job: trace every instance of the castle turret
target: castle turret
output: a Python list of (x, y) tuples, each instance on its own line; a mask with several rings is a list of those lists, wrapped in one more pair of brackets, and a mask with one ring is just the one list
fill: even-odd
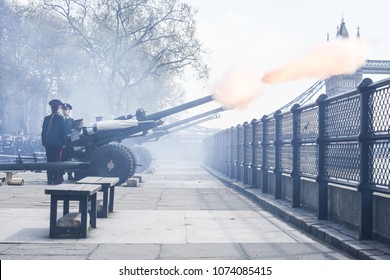
[[(337, 95), (356, 89), (357, 85), (362, 81), (362, 70), (360, 69), (352, 75), (339, 75), (333, 76), (329, 78), (325, 81), (326, 91), (327, 96), (333, 96)], [(349, 38), (348, 31), (345, 24), (344, 18), (342, 18), (340, 26), (337, 27), (336, 40), (345, 39)], [(360, 36), (360, 28), (358, 28), (357, 38), (361, 37)]]

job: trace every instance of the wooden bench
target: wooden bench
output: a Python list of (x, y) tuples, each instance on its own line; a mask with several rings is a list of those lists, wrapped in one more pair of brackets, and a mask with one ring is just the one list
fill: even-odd
[(54, 238), (58, 236), (57, 219), (57, 209), (58, 201), (63, 201), (63, 215), (66, 216), (69, 212), (69, 201), (79, 201), (79, 213), (81, 214), (80, 237), (85, 238), (87, 237), (88, 222), (88, 202), (91, 201), (90, 221), (91, 227), (96, 228), (96, 219), (97, 213), (96, 209), (97, 193), (102, 187), (99, 185), (75, 184), (64, 184), (55, 186), (45, 189), (45, 194), (51, 195), (50, 210), (50, 238)]
[(108, 212), (112, 213), (114, 208), (114, 201), (115, 185), (119, 182), (119, 178), (115, 177), (102, 177), (88, 176), (76, 182), (76, 183), (81, 184), (88, 184), (101, 185), (102, 189), (99, 191), (103, 192), (103, 200), (102, 211), (98, 211), (97, 213), (97, 217), (100, 218), (107, 218), (108, 216)]

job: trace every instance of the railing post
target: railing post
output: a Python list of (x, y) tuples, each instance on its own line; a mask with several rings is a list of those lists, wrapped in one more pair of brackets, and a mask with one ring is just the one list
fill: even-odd
[(251, 143), (252, 151), (251, 170), (251, 175), (252, 181), (251, 186), (255, 188), (257, 188), (257, 174), (256, 157), (257, 147), (256, 138), (256, 134), (258, 127), (258, 123), (256, 119), (253, 119), (251, 122), (252, 136)]
[(219, 171), (220, 154), (219, 139), (219, 133), (216, 133), (213, 138), (213, 150), (215, 157), (214, 156), (213, 168), (218, 171)]
[(224, 165), (224, 156), (225, 152), (224, 145), (225, 147), (223, 131), (220, 131), (219, 133), (218, 131), (219, 145), (220, 146), (216, 147), (219, 151), (220, 158), (219, 159), (219, 164), (218, 166), (219, 170), (218, 170), (221, 174), (223, 173)]
[(365, 88), (372, 83), (372, 80), (365, 78), (358, 87), (360, 94), (361, 111), (360, 116), (360, 123), (361, 131), (359, 136), (360, 158), (360, 182), (358, 187), (360, 202), (360, 217), (359, 238), (363, 240), (372, 239), (373, 237), (373, 192), (369, 188), (369, 120), (369, 105), (370, 91)]
[(218, 172), (222, 173), (223, 155), (223, 148), (222, 150), (223, 145), (222, 132), (220, 131), (216, 133), (217, 137), (216, 145), (215, 149), (216, 148), (218, 152), (218, 163), (217, 168), (218, 166)]
[(264, 193), (268, 193), (268, 177), (267, 158), (267, 136), (266, 138), (267, 132), (267, 120), (266, 122), (267, 117), (266, 115), (261, 118), (262, 124), (262, 128), (263, 132), (262, 137), (263, 138), (261, 143), (262, 149), (262, 164), (261, 168), (262, 174), (262, 192)]
[(325, 144), (324, 140), (325, 130), (325, 106), (323, 101), (328, 96), (324, 95), (320, 95), (316, 102), (318, 106), (318, 136), (317, 140), (318, 150), (318, 175), (316, 179), (318, 186), (318, 219), (323, 220), (328, 219), (328, 184), (325, 178)]
[(229, 151), (230, 153), (229, 146), (229, 131), (230, 130), (226, 129), (223, 131), (224, 143), (225, 143), (223, 148), (224, 150), (225, 157), (224, 168), (223, 174), (226, 176), (228, 176), (229, 172)]
[(236, 151), (235, 149), (236, 157), (236, 170), (235, 168), (236, 174), (235, 179), (238, 180), (242, 179), (241, 178), (241, 166), (240, 149), (241, 142), (240, 139), (240, 129), (242, 129), (241, 125), (239, 123), (236, 127), (235, 134), (236, 132), (235, 138), (236, 136)]
[(220, 138), (221, 146), (219, 147), (221, 155), (220, 172), (222, 174), (224, 174), (225, 170), (226, 154), (226, 140), (224, 131), (220, 131)]
[(208, 147), (208, 151), (207, 160), (208, 164), (211, 168), (215, 168), (213, 166), (213, 164), (215, 160), (215, 152), (213, 150), (214, 146), (214, 140), (215, 136), (213, 135), (210, 139), (209, 137)]
[(242, 142), (243, 142), (243, 180), (243, 184), (248, 184), (248, 172), (249, 172), (248, 168), (249, 168), (248, 164), (249, 160), (247, 155), (247, 151), (249, 147), (249, 143), (248, 134), (249, 124), (248, 122), (244, 122), (242, 129), (244, 130), (244, 138)]
[(300, 176), (299, 172), (300, 172), (298, 164), (299, 164), (299, 145), (302, 145), (299, 141), (298, 135), (299, 121), (299, 116), (300, 112), (298, 110), (300, 106), (299, 104), (295, 104), (291, 109), (293, 116), (293, 133), (291, 142), (292, 148), (292, 170), (291, 175), (293, 183), (292, 192), (292, 208), (300, 208), (301, 204), (300, 199)]
[(234, 127), (231, 127), (230, 130), (230, 164), (229, 176), (230, 178), (234, 178), (234, 159), (235, 161), (234, 153), (235, 149), (234, 132)]
[(282, 197), (282, 180), (281, 163), (281, 159), (280, 155), (281, 151), (281, 146), (282, 144), (280, 140), (281, 130), (281, 111), (279, 110), (274, 113), (275, 123), (275, 137), (274, 141), (275, 157), (275, 166), (274, 170), (275, 182), (275, 199), (281, 199)]

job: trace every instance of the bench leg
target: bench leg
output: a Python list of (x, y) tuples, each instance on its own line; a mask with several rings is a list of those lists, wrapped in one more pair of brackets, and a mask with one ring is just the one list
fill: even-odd
[(114, 208), (114, 198), (115, 186), (112, 186), (110, 189), (109, 205), (109, 212), (112, 213)]
[(54, 196), (52, 194), (51, 198), (50, 207), (50, 235), (49, 233), (50, 238), (55, 238), (56, 236), (57, 229), (56, 225), (57, 219), (57, 205), (58, 199)]
[(5, 182), (8, 183), (11, 179), (12, 181), (13, 172), (6, 172), (6, 177)]
[(88, 197), (82, 197), (81, 199), (80, 197), (79, 207), (81, 215), (81, 236), (82, 238), (86, 238), (87, 236), (87, 231), (88, 227), (87, 223), (88, 207)]
[(91, 221), (90, 222), (92, 227), (95, 228), (96, 228), (96, 224), (97, 210), (96, 208), (97, 204), (97, 193), (94, 193), (91, 197), (90, 195), (91, 207), (90, 217)]
[(64, 216), (69, 213), (69, 201), (68, 199), (64, 199), (63, 202), (63, 214)]
[(107, 215), (108, 211), (108, 206), (109, 202), (108, 204), (109, 193), (108, 195), (109, 188), (104, 188), (103, 191), (103, 210), (101, 216), (103, 218), (107, 218), (108, 214)]

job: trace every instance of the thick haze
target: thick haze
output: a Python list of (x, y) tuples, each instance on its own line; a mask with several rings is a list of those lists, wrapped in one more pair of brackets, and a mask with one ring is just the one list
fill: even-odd
[[(222, 113), (219, 119), (207, 122), (203, 126), (225, 128), (271, 113), (302, 93), (317, 81), (317, 76), (304, 75), (297, 77), (281, 79), (272, 84), (259, 84), (252, 77), (262, 78), (265, 74), (290, 64), (295, 59), (303, 57), (317, 47), (326, 42), (328, 32), (330, 40), (335, 39), (336, 29), (340, 24), (343, 16), (350, 37), (355, 39), (359, 25), (361, 37), (369, 46), (368, 59), (390, 59), (390, 31), (387, 27), (387, 2), (375, 0), (359, 4), (355, 1), (337, 1), (333, 0), (323, 1), (321, 5), (316, 1), (297, 1), (277, 0), (268, 2), (252, 0), (244, 0), (240, 1), (232, 0), (187, 0), (186, 2), (198, 9), (197, 24), (199, 37), (205, 46), (210, 52), (208, 63), (211, 68), (209, 84), (205, 85), (195, 81), (189, 77), (185, 83), (185, 87), (188, 101), (210, 94), (216, 89), (220, 91), (228, 88), (232, 89), (236, 86), (236, 82), (228, 78), (237, 73), (242, 76), (243, 72), (251, 73), (245, 78), (253, 83), (247, 85), (249, 95), (256, 97), (250, 105), (239, 106), (242, 108)], [(375, 81), (387, 76), (369, 76)]]

